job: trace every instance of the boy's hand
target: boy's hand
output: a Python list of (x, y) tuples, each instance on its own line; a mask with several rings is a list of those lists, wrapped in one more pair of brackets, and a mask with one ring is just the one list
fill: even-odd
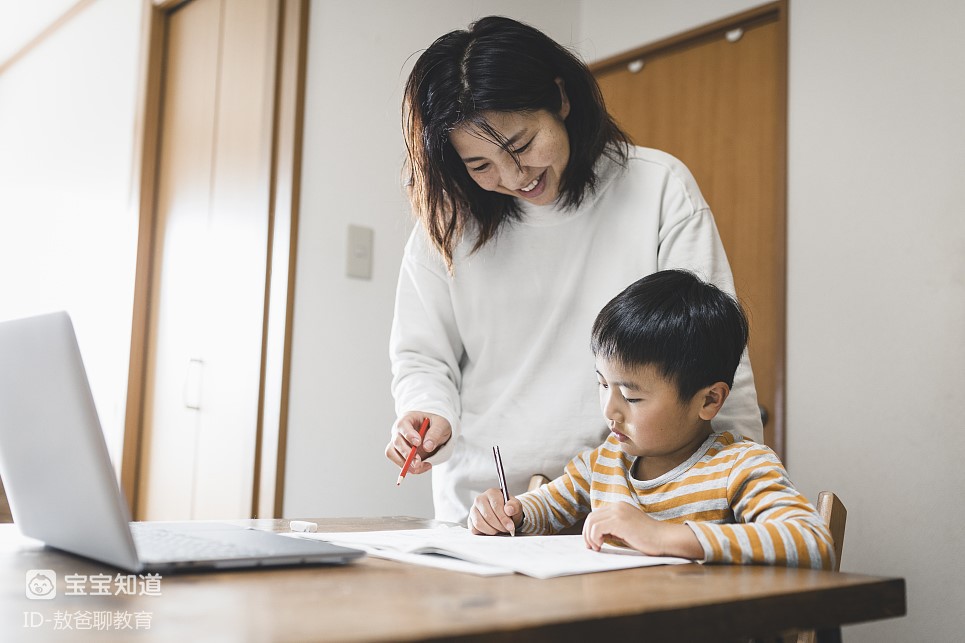
[(502, 533), (510, 533), (514, 535), (517, 527), (522, 523), (523, 517), (522, 505), (517, 498), (511, 496), (508, 503), (504, 502), (501, 490), (497, 488), (491, 488), (476, 498), (471, 509), (467, 524), (472, 534), (485, 535), (494, 535)]
[[(416, 411), (407, 413), (397, 419), (392, 428), (392, 436), (385, 450), (386, 457), (401, 469), (413, 445), (419, 447), (417, 453), (410, 466), (408, 473), (421, 474), (431, 469), (431, 464), (423, 460), (451, 439), (452, 431), (449, 421), (440, 416)], [(419, 436), (419, 429), (425, 417), (431, 420), (423, 442)]]
[(640, 509), (627, 503), (608, 504), (589, 513), (584, 524), (583, 535), (588, 548), (599, 552), (604, 542), (623, 544), (645, 554), (655, 556), (676, 556), (694, 559), (703, 559), (704, 553), (699, 541), (691, 529), (686, 525), (655, 520)]

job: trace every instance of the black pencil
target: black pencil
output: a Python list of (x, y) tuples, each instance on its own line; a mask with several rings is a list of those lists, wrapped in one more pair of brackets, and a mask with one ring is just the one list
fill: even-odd
[[(499, 448), (498, 446), (493, 446), (493, 451), (499, 484), (505, 503), (509, 503), (509, 494)], [(510, 533), (515, 537), (515, 525)]]

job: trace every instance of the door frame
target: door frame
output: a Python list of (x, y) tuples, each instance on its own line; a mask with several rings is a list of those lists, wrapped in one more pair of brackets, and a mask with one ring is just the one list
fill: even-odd
[[(291, 350), (300, 191), (305, 76), (307, 53), (309, 0), (279, 0), (279, 11), (271, 150), (268, 238), (258, 411), (251, 512), (252, 518), (279, 518), (283, 512)], [(132, 203), (137, 204), (139, 221), (127, 400), (120, 480), (132, 517), (139, 519), (138, 490), (142, 475), (141, 457), (145, 414), (154, 257), (158, 241), (156, 208), (161, 126), (161, 103), (167, 32), (170, 15), (189, 0), (144, 0), (140, 81), (136, 121)]]
[(787, 108), (788, 83), (787, 67), (789, 0), (778, 0), (718, 20), (682, 33), (611, 56), (588, 65), (592, 73), (597, 74), (619, 66), (625, 66), (636, 60), (696, 45), (706, 41), (719, 39), (732, 29), (749, 28), (762, 23), (776, 22), (781, 43), (777, 94), (778, 130), (776, 139), (778, 167), (775, 172), (779, 178), (775, 188), (777, 206), (776, 241), (779, 245), (773, 269), (784, 286), (785, 299), (779, 303), (776, 324), (776, 342), (779, 348), (775, 366), (774, 408), (770, 410), (769, 421), (773, 423), (773, 448), (786, 464), (786, 416), (787, 284)]

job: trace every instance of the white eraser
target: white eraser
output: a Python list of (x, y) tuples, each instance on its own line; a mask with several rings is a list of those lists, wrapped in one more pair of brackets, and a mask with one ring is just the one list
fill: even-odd
[(294, 520), (290, 522), (290, 530), (296, 532), (316, 532), (318, 527), (317, 523), (305, 521)]

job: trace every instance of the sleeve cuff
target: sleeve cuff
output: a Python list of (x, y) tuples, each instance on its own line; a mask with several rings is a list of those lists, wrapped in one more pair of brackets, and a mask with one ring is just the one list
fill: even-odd
[(456, 438), (455, 429), (452, 435), (448, 441), (425, 459), (428, 462), (434, 466), (442, 464), (448, 461), (452, 457), (454, 450), (454, 445)]
[(519, 533), (530, 535), (539, 533), (537, 526), (532, 519), (538, 512), (534, 501), (529, 496), (529, 492), (516, 497), (522, 505), (523, 515), (523, 519), (519, 527)]
[(713, 555), (713, 548), (707, 534), (704, 530), (703, 526), (693, 521), (685, 521), (685, 523), (693, 532), (697, 538), (704, 552), (704, 558), (699, 562), (711, 562)]

